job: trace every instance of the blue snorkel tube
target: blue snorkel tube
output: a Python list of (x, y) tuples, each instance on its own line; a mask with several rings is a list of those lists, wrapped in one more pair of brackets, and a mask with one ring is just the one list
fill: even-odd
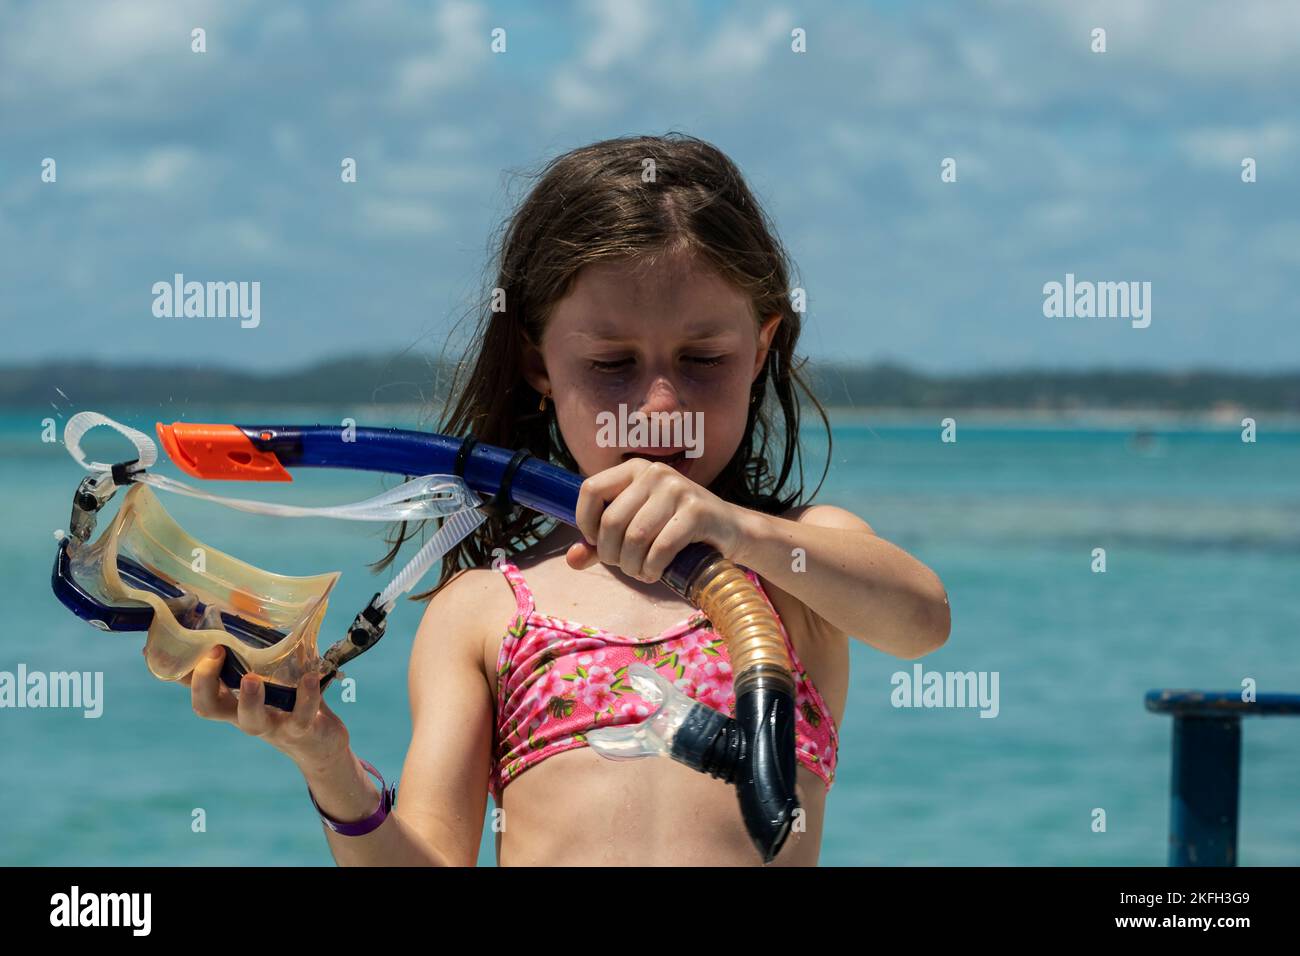
[[(683, 549), (665, 570), (662, 581), (707, 616), (727, 644), (732, 663), (735, 695), (735, 719), (692, 701), (679, 725), (674, 725), (669, 756), (735, 785), (745, 826), (766, 863), (776, 858), (800, 810), (795, 791), (795, 682), (781, 629), (766, 601), (739, 568), (708, 545), (698, 542)], [(157, 432), (171, 460), (190, 476), (207, 479), (289, 481), (291, 468), (334, 468), (412, 475), (454, 475), (488, 501), (481, 510), (504, 516), (516, 503), (573, 527), (582, 477), (536, 458), (526, 450), (512, 451), (462, 438), (395, 429), (357, 428), (346, 435), (337, 426), (158, 424)], [(358, 641), (365, 642), (363, 613)]]

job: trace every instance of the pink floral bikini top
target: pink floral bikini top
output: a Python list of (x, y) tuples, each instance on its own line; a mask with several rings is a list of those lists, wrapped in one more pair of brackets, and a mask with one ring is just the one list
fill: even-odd
[[(516, 597), (517, 613), (503, 640), (497, 663), (496, 729), (489, 791), (499, 805), (504, 786), (528, 768), (555, 754), (586, 745), (585, 730), (639, 722), (653, 710), (625, 678), (628, 666), (639, 661), (656, 669), (692, 698), (734, 717), (734, 695), (728, 649), (699, 611), (653, 638), (639, 640), (538, 613), (530, 590), (516, 565), (504, 561), (500, 566)], [(838, 734), (831, 711), (805, 672), (782, 623), (781, 628), (796, 675), (796, 758), (831, 787), (837, 762)], [(768, 603), (772, 606), (754, 571), (744, 570)]]

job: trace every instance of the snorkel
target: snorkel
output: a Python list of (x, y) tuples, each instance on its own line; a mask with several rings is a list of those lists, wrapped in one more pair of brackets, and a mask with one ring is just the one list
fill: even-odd
[[(727, 646), (733, 667), (735, 718), (730, 718), (682, 694), (647, 668), (634, 666), (630, 675), (636, 688), (661, 699), (659, 708), (641, 724), (594, 730), (587, 735), (594, 750), (616, 760), (661, 753), (734, 785), (747, 831), (765, 862), (772, 862), (788, 837), (799, 809), (795, 788), (795, 681), (781, 628), (768, 604), (741, 569), (707, 544), (695, 543), (682, 550), (664, 571), (662, 581), (707, 616)], [(533, 457), (527, 450), (511, 451), (464, 438), (393, 429), (317, 426), (203, 424), (157, 424), (158, 437), (175, 466), (195, 478), (255, 481), (291, 481), (291, 468), (330, 468), (458, 478), (471, 493), (489, 499), (476, 508), (480, 514), (504, 514), (517, 504), (573, 526), (582, 477)], [(328, 651), (323, 659), (332, 670), (371, 647), (382, 636), (385, 612), (376, 599), (357, 618), (347, 637)], [(281, 687), (274, 697), (292, 707), (293, 687)], [(122, 466), (114, 466), (113, 477), (129, 483), (133, 476)]]

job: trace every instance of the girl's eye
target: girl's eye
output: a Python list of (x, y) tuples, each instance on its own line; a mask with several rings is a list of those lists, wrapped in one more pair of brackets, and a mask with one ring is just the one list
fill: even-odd
[[(609, 373), (613, 373), (626, 370), (632, 366), (635, 360), (630, 357), (617, 360), (589, 360), (588, 364), (593, 371)], [(724, 360), (726, 356), (704, 356), (684, 356), (683, 360), (701, 367), (714, 367), (720, 365)]]
[(603, 372), (617, 372), (627, 367), (633, 360), (629, 358), (614, 361), (592, 360), (589, 363), (592, 370)]

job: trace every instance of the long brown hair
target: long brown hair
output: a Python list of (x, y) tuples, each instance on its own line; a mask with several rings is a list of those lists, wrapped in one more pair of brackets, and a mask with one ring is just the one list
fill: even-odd
[[(805, 502), (797, 388), (804, 392), (827, 430), (827, 461), (813, 498), (829, 468), (831, 439), (827, 414), (799, 372), (805, 360), (795, 360), (802, 316), (791, 306), (790, 261), (769, 220), (731, 160), (713, 145), (683, 133), (608, 139), (562, 154), (545, 165), (524, 200), (499, 232), (495, 289), (485, 294), (469, 353), (456, 366), (434, 432), (451, 436), (473, 435), (483, 442), (509, 449), (526, 448), (540, 459), (577, 472), (551, 411), (538, 411), (539, 396), (522, 375), (525, 345), (539, 344), (552, 306), (566, 295), (584, 265), (631, 258), (648, 267), (678, 252), (697, 255), (751, 299), (756, 320), (779, 313), (782, 317), (763, 366), (753, 384), (746, 428), (736, 452), (709, 488), (719, 498), (775, 515)], [(483, 566), (498, 546), (510, 554), (527, 549), (550, 531), (551, 519), (517, 507), (507, 517), (490, 519), (444, 557), (437, 586), (416, 598), (427, 598), (463, 568)], [(387, 566), (414, 530), (402, 524), (388, 538), (392, 548), (375, 567)]]

